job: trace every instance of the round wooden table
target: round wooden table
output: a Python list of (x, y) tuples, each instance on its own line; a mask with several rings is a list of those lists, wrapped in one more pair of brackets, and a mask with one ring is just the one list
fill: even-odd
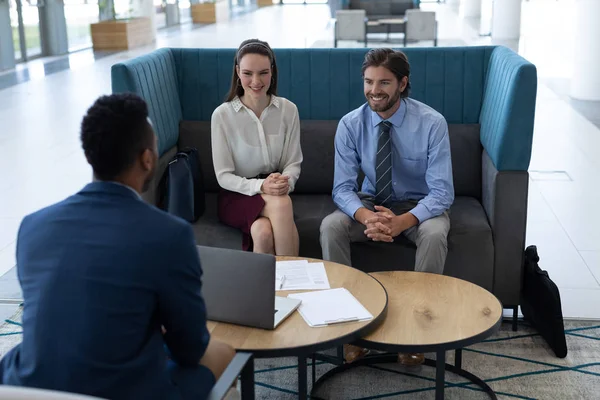
[[(298, 357), (298, 372), (299, 398), (307, 398), (307, 370), (306, 357), (316, 352), (334, 347), (357, 340), (366, 335), (378, 326), (384, 318), (388, 302), (387, 294), (380, 282), (368, 274), (359, 270), (340, 264), (309, 258), (277, 257), (277, 261), (294, 260), (307, 260), (311, 262), (323, 262), (325, 267), (331, 289), (345, 287), (374, 317), (370, 320), (337, 324), (324, 327), (310, 327), (297, 310), (285, 320), (275, 330), (267, 330), (219, 322), (208, 321), (208, 327), (211, 337), (227, 343), (239, 351), (250, 352), (256, 358), (262, 358), (294, 356)], [(284, 297), (292, 293), (307, 292), (306, 291), (277, 291), (276, 295)]]
[[(368, 348), (390, 352), (386, 354), (377, 354), (334, 368), (322, 376), (314, 385), (312, 393), (318, 396), (318, 386), (337, 373), (362, 365), (396, 362), (398, 353), (415, 353), (436, 352), (436, 360), (426, 360), (424, 364), (436, 367), (436, 399), (444, 399), (444, 377), (447, 370), (467, 378), (479, 386), (495, 400), (495, 395), (489, 386), (479, 378), (461, 368), (462, 348), (481, 341), (490, 336), (499, 329), (502, 318), (502, 305), (494, 295), (479, 286), (463, 280), (447, 276), (427, 273), (405, 271), (374, 272), (370, 274), (382, 283), (388, 294), (388, 307), (385, 321), (354, 344)], [(456, 350), (455, 365), (445, 364), (445, 354), (446, 350)]]

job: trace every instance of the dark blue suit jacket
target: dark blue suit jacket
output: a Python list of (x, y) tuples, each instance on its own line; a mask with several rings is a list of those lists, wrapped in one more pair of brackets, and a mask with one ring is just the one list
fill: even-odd
[[(207, 347), (209, 336), (206, 326), (206, 309), (201, 293), (201, 267), (191, 226), (181, 219), (176, 218), (142, 201), (132, 189), (116, 183), (94, 181), (78, 193), (59, 203), (27, 216), (22, 222), (17, 239), (17, 267), (24, 298), (23, 325), (23, 341), (4, 358), (1, 372), (4, 384), (38, 387), (82, 393), (113, 399), (160, 399), (172, 397), (174, 390), (166, 370), (165, 343), (172, 358), (179, 366), (197, 366)], [(161, 325), (165, 326), (167, 334), (161, 335)]]

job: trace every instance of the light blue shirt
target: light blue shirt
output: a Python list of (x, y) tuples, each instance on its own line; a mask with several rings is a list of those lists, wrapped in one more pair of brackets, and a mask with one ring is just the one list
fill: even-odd
[[(450, 147), (447, 122), (442, 115), (430, 107), (413, 99), (407, 98), (401, 102), (401, 106), (388, 121), (393, 124), (390, 134), (392, 145), (392, 169), (393, 201), (417, 200), (418, 204), (410, 211), (421, 223), (433, 217), (440, 215), (451, 206), (454, 200), (454, 193)], [(353, 218), (356, 211), (363, 205), (357, 194), (358, 190), (358, 175), (361, 168), (365, 176), (361, 191), (375, 196), (376, 173), (375, 168), (379, 126), (382, 118), (365, 104), (347, 114), (340, 120), (335, 137), (335, 165), (333, 199), (339, 209)]]

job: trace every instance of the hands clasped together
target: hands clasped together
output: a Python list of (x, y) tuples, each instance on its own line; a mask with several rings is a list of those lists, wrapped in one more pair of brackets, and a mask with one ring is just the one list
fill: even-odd
[(286, 195), (289, 190), (289, 177), (285, 175), (278, 173), (271, 173), (264, 181), (261, 187), (262, 192), (265, 194), (277, 196)]
[(400, 215), (396, 215), (389, 209), (385, 207), (375, 205), (375, 212), (369, 210), (366, 217), (362, 223), (366, 226), (365, 235), (374, 241), (393, 242), (395, 237), (416, 224), (417, 220), (415, 216), (408, 212)]

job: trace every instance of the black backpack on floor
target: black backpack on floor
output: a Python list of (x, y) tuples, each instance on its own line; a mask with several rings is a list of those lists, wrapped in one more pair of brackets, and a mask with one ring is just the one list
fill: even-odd
[(567, 354), (567, 348), (561, 304), (560, 295), (559, 291), (556, 285), (550, 278), (547, 272), (541, 269), (538, 264), (539, 260), (536, 246), (529, 246), (525, 251), (524, 281), (523, 286), (521, 306), (521, 310), (524, 316), (547, 342), (558, 358), (565, 358)]
[(176, 153), (176, 154), (170, 161), (159, 183), (159, 208), (190, 222), (195, 222), (201, 217), (205, 210), (205, 204), (204, 183), (197, 149), (193, 148), (184, 148)]

